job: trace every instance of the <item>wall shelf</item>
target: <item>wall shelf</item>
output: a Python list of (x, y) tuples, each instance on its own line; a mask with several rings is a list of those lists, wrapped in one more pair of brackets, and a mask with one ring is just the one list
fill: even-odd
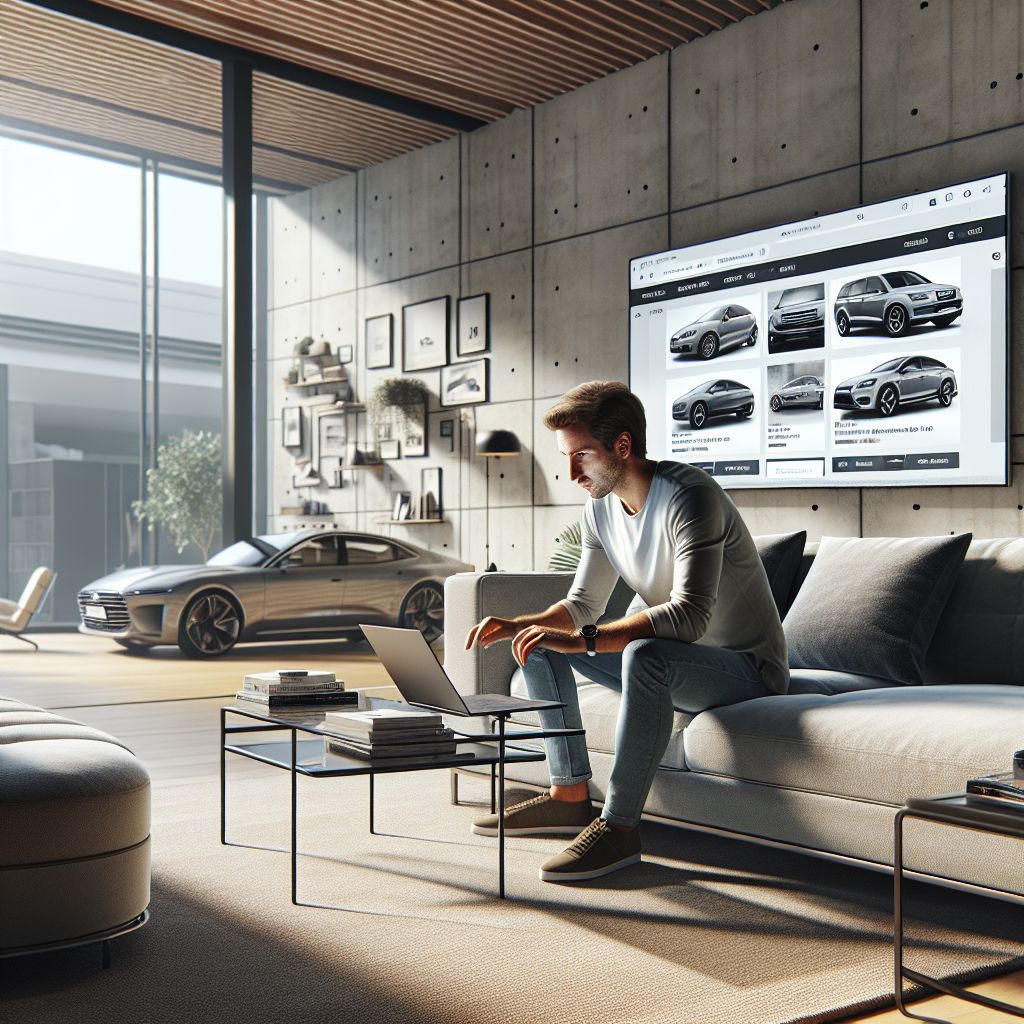
[(372, 463), (370, 464), (364, 464), (342, 465), (335, 467), (335, 471), (358, 470), (366, 470), (373, 471), (377, 475), (378, 479), (382, 478), (384, 468), (384, 463)]
[(378, 517), (374, 519), (375, 523), (395, 525), (415, 525), (438, 524), (447, 523), (446, 519), (407, 519), (397, 520), (386, 517)]

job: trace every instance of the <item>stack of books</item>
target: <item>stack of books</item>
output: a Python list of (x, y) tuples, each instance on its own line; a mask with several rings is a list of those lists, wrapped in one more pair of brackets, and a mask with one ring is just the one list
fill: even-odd
[(325, 732), (325, 753), (368, 760), (382, 758), (407, 758), (414, 757), (418, 760), (455, 754), (456, 746), (453, 730), (444, 726), (441, 714), (413, 709), (382, 709), (371, 711), (341, 712), (328, 712), (321, 727)]
[(359, 691), (346, 692), (344, 681), (338, 681), (333, 672), (311, 672), (304, 670), (282, 670), (277, 672), (251, 674), (244, 677), (243, 688), (236, 695), (236, 702), (271, 714), (320, 712), (332, 709), (358, 707)]

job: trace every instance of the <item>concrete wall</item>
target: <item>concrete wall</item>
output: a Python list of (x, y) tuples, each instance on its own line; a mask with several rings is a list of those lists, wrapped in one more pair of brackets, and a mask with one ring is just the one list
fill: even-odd
[[(399, 372), (364, 370), (364, 318), (391, 311), (396, 323), (396, 363), (400, 366), (402, 305), (441, 295), (456, 297), (489, 291), (492, 305), (491, 403), (471, 408), (469, 424), (438, 405), (439, 370), (419, 374), (431, 391), (428, 458), (393, 462), (389, 481), (364, 472), (342, 490), (293, 490), (291, 457), (280, 445), (280, 423), (273, 423), (275, 466), (271, 512), (306, 495), (328, 502), (339, 523), (387, 531), (484, 566), (491, 558), (503, 569), (545, 568), (561, 527), (577, 519), (582, 499), (540, 418), (553, 399), (580, 381), (627, 378), (627, 261), (632, 256), (769, 226), (1000, 171), (1013, 173), (1011, 257), (1014, 302), (1011, 393), (1014, 458), (1024, 462), (1024, 302), (1024, 1), (1014, 0), (795, 0), (503, 121), (274, 203), (271, 320), (275, 418), (287, 399), (281, 383), (295, 341), (307, 334), (355, 346), (357, 395), (363, 400), (379, 378)], [(908, 535), (970, 530), (977, 536), (1018, 535), (1024, 526), (1021, 473), (1009, 488), (838, 489), (732, 492), (754, 534), (805, 528), (810, 535)], [(390, 490), (419, 490), (420, 469), (430, 464), (443, 467), (446, 525), (391, 527), (373, 524), (390, 509)], [(491, 465), (488, 558), (484, 460), (471, 454), (472, 418), (478, 428), (508, 427), (524, 442), (523, 455)], [(308, 521), (273, 515), (270, 528), (290, 528)], [(440, 436), (440, 422), (455, 418), (454, 442)]]

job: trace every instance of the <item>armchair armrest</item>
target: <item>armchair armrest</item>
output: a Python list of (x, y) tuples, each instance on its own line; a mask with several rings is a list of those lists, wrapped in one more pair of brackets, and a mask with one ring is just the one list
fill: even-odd
[(489, 573), (461, 573), (448, 577), (445, 583), (445, 671), (462, 694), (487, 693), (508, 694), (511, 677), (517, 667), (508, 641), (485, 648), (463, 649), (469, 631), (487, 615), (509, 618), (535, 611), (542, 611), (566, 596), (575, 574), (567, 572), (493, 572)]

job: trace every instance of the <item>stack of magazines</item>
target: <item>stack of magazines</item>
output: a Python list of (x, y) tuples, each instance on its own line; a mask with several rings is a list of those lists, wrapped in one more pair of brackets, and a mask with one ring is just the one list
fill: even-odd
[(382, 758), (415, 757), (420, 760), (431, 757), (449, 756), (457, 752), (453, 730), (444, 726), (441, 714), (413, 709), (382, 709), (372, 711), (328, 712), (321, 727), (325, 732), (325, 753), (368, 760)]
[(331, 709), (358, 707), (358, 691), (345, 692), (345, 681), (337, 681), (334, 672), (311, 672), (304, 670), (281, 670), (277, 672), (251, 674), (244, 677), (243, 688), (236, 695), (236, 702), (271, 714), (316, 712)]

